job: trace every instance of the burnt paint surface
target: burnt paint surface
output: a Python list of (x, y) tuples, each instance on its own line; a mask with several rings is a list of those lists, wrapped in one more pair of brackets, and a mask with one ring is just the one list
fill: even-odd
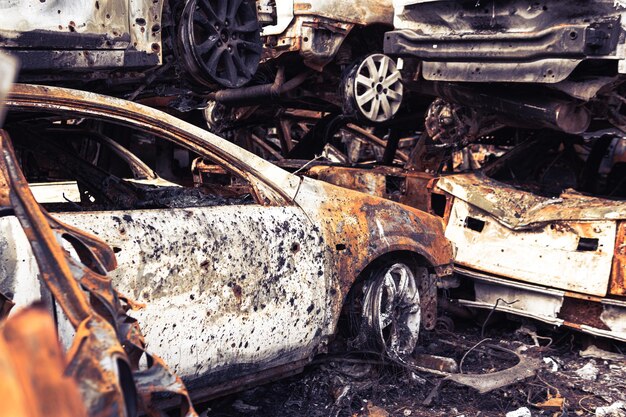
[[(318, 224), (325, 240), (329, 248), (334, 248), (327, 267), (332, 272), (328, 298), (330, 302), (329, 317), (330, 333), (334, 332), (334, 318), (338, 317), (346, 295), (363, 270), (375, 260), (391, 252), (405, 251), (422, 256), (426, 266), (434, 267), (438, 273), (445, 274), (452, 260), (452, 250), (450, 244), (443, 236), (443, 226), (441, 220), (424, 212), (380, 198), (364, 194), (307, 178), (303, 178), (303, 182), (296, 197), (296, 202), (307, 201), (303, 207), (314, 223)], [(432, 314), (435, 303), (425, 294), (421, 301), (423, 315)]]
[(146, 67), (160, 64), (162, 59), (161, 34), (161, 16), (163, 0), (125, 0), (121, 1), (101, 0), (87, 2), (78, 0), (44, 0), (39, 2), (9, 1), (0, 4), (0, 45), (20, 58), (22, 71), (41, 70), (52, 68), (71, 70), (85, 68)]
[(132, 313), (141, 323), (149, 348), (162, 357), (180, 375), (190, 382), (199, 378), (215, 383), (235, 377), (233, 371), (244, 373), (306, 357), (312, 352), (324, 319), (326, 287), (322, 247), (318, 233), (297, 207), (276, 208), (253, 205), (186, 209), (59, 214), (60, 219), (97, 235), (109, 243), (116, 252), (119, 268), (111, 274), (117, 289), (146, 306)]
[(617, 235), (615, 243), (615, 251), (613, 261), (609, 291), (610, 294), (623, 296), (626, 295), (626, 221), (619, 221), (617, 228)]

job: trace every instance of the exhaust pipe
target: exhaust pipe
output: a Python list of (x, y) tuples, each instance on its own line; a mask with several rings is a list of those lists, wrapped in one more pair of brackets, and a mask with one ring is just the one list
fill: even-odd
[(245, 105), (262, 100), (273, 99), (278, 97), (296, 88), (302, 84), (310, 74), (310, 72), (305, 72), (301, 73), (289, 80), (285, 82), (284, 67), (279, 67), (275, 80), (272, 84), (267, 84), (231, 89), (222, 90), (209, 94), (207, 98), (226, 105)]

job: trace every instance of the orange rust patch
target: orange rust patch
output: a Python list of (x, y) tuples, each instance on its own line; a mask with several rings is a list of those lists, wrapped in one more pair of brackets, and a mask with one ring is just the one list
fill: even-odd
[(626, 222), (621, 220), (618, 224), (616, 237), (614, 257), (613, 260), (611, 276), (609, 287), (609, 293), (613, 295), (626, 295)]
[(0, 338), (0, 388), (4, 394), (3, 411), (6, 415), (19, 415), (35, 417), (78, 417), (87, 415), (77, 385), (73, 379), (64, 375), (65, 361), (57, 339), (55, 325), (49, 313), (42, 308), (30, 307), (11, 317), (3, 326)]
[(294, 11), (303, 11), (310, 10), (312, 7), (313, 6), (309, 3), (294, 3)]

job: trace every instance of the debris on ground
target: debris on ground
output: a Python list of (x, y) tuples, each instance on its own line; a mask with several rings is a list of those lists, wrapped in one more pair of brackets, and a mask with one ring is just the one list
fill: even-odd
[(559, 412), (559, 416), (563, 414), (565, 404), (565, 400), (558, 391), (555, 395), (551, 395), (549, 391), (547, 394), (547, 399), (544, 401), (533, 405), (537, 408), (542, 410), (555, 412)]
[(599, 348), (594, 345), (589, 345), (586, 349), (579, 352), (580, 356), (584, 358), (594, 358), (607, 360), (619, 362), (626, 363), (626, 355), (621, 354), (607, 351)]
[(597, 378), (599, 370), (596, 366), (596, 361), (592, 359), (581, 368), (576, 371), (575, 370), (575, 374), (582, 379), (589, 381), (595, 381)]
[(543, 360), (549, 367), (550, 372), (557, 372), (559, 368), (559, 366), (558, 364), (553, 358), (549, 357), (544, 357)]
[[(588, 337), (567, 330), (539, 327), (533, 330), (537, 336), (538, 345), (524, 332), (516, 332), (520, 326), (514, 321), (502, 320), (491, 326), (486, 335), (491, 340), (481, 343), (481, 325), (455, 319), (455, 333), (445, 330), (421, 333), (416, 355), (423, 358), (429, 356), (449, 358), (462, 366), (463, 376), (496, 374), (514, 368), (523, 360), (531, 361), (536, 370), (525, 379), (496, 388), (487, 394), (481, 394), (473, 388), (453, 383), (444, 377), (418, 371), (363, 355), (331, 355), (310, 366), (301, 374), (207, 404), (216, 416), (237, 416), (242, 414), (231, 406), (238, 398), (259, 409), (254, 412), (254, 416), (303, 415), (312, 417), (341, 416), (365, 416), (385, 412), (390, 416), (483, 417), (516, 415), (527, 416), (626, 416), (621, 404), (626, 403), (626, 371), (623, 362), (580, 356), (579, 352), (589, 346)], [(613, 354), (618, 355), (624, 351), (624, 345), (616, 345)], [(492, 344), (516, 353), (494, 349)], [(545, 338), (549, 338), (553, 341), (548, 346)]]
[(619, 401), (614, 403), (609, 406), (603, 407), (598, 407), (595, 412), (596, 417), (626, 417), (626, 405), (623, 401)]
[(506, 417), (532, 417), (532, 415), (530, 411), (527, 407), (522, 407), (518, 409), (517, 410), (506, 413)]

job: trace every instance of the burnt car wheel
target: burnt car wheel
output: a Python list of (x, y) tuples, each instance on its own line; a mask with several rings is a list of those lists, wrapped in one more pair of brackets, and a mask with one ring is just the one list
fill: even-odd
[(391, 265), (381, 268), (364, 288), (364, 295), (362, 312), (363, 318), (371, 335), (375, 338), (378, 345), (383, 348), (388, 357), (394, 359), (403, 359), (412, 353), (416, 345), (419, 334), (421, 319), (420, 297), (415, 275), (409, 266), (403, 263), (395, 263)]
[(344, 80), (342, 89), (344, 108), (344, 113), (348, 115), (355, 115), (368, 121), (377, 123), (389, 121), (393, 118), (400, 108), (403, 96), (403, 87), (400, 73), (392, 59), (383, 54), (374, 54), (366, 56), (362, 61), (356, 63), (347, 74)]
[(255, 9), (254, 2), (238, 0), (188, 0), (183, 11), (179, 32), (183, 60), (186, 68), (195, 81), (207, 86), (217, 84), (230, 88), (238, 88), (249, 82), (256, 71), (260, 61), (262, 50), (259, 25)]

